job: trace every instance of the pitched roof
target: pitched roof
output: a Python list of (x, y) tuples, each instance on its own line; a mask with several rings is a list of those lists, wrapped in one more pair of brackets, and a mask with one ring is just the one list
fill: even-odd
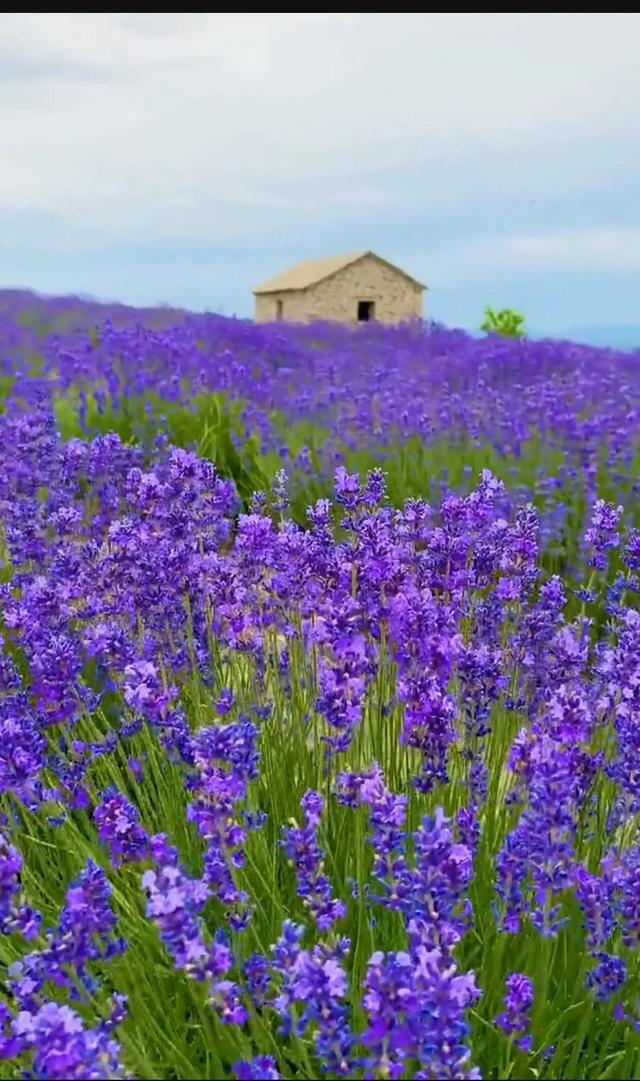
[(360, 251), (352, 254), (334, 256), (322, 259), (308, 260), (295, 266), (267, 281), (253, 290), (254, 294), (291, 290), (303, 290), (343, 269), (367, 255), (373, 256), (416, 283), (416, 280), (397, 267), (369, 251)]

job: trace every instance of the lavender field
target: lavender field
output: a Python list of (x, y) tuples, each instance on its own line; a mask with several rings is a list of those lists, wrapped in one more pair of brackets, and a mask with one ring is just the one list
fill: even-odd
[(1, 294), (0, 301), (0, 1078), (634, 1079), (640, 1077), (640, 356), (560, 342), (476, 338), (437, 326), (255, 326), (247, 321)]

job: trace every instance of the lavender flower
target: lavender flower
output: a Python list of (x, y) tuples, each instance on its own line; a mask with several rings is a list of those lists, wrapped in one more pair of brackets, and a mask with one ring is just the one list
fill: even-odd
[(278, 1071), (275, 1059), (270, 1056), (258, 1056), (250, 1061), (242, 1061), (237, 1063), (234, 1067), (234, 1074), (238, 1081), (279, 1081), (281, 1076)]
[(496, 1019), (496, 1024), (510, 1036), (516, 1036), (515, 1044), (523, 1051), (528, 1053), (532, 1049), (533, 1039), (528, 1031), (530, 1024), (530, 1013), (534, 1000), (534, 985), (530, 978), (520, 973), (512, 973), (506, 980), (507, 992), (504, 999), (505, 1010)]
[(23, 865), (23, 858), (16, 848), (0, 833), (0, 934), (20, 933), (27, 941), (36, 938), (40, 932), (41, 915), (23, 901), (20, 878)]
[(148, 833), (138, 824), (139, 814), (137, 810), (123, 794), (112, 788), (104, 796), (101, 803), (94, 812), (94, 817), (99, 830), (99, 838), (102, 843), (108, 846), (111, 857), (116, 867), (125, 862), (139, 862), (149, 858), (150, 852)]
[(440, 949), (444, 957), (455, 946), (467, 929), (470, 913), (469, 901), (464, 902), (464, 895), (470, 884), (472, 872), (472, 852), (467, 845), (455, 842), (449, 821), (439, 807), (433, 819), (426, 817), (414, 837), (416, 868), (413, 875), (411, 905), (406, 908), (412, 920), (408, 927), (420, 928), (419, 939), (421, 945)]
[(301, 801), (307, 820), (307, 826), (303, 828), (294, 827), (283, 830), (283, 838), (280, 843), (290, 860), (294, 863), (298, 879), (298, 893), (309, 907), (320, 931), (327, 931), (346, 914), (346, 907), (343, 901), (333, 898), (330, 881), (323, 870), (323, 854), (317, 842), (317, 830), (322, 818), (324, 802), (320, 793), (308, 790)]
[(249, 995), (255, 1008), (259, 1009), (265, 1004), (271, 985), (272, 978), (268, 958), (260, 954), (253, 954), (245, 963), (243, 970)]
[(114, 1078), (125, 1078), (127, 1074), (120, 1058), (121, 1047), (111, 1036), (111, 1025), (103, 1023), (94, 1028), (85, 1028), (81, 1017), (68, 1006), (47, 1002), (34, 1012), (22, 1009), (11, 1022), (13, 1037), (11, 1049), (12, 1057), (25, 1053), (33, 1055), (34, 1075), (46, 1081), (92, 1078), (98, 1081)]
[(195, 798), (188, 808), (188, 818), (195, 822), (201, 835), (208, 845), (205, 859), (205, 877), (213, 894), (235, 910), (233, 916), (237, 930), (245, 925), (250, 916), (250, 909), (246, 907), (247, 895), (235, 885), (233, 870), (243, 866), (244, 860), (242, 848), (246, 840), (247, 831), (235, 818), (247, 796), (249, 782), (257, 776), (259, 757), (256, 746), (259, 731), (252, 722), (242, 720), (236, 724), (218, 728), (202, 728), (193, 741), (194, 759), (197, 771), (197, 779), (193, 785)]
[(400, 911), (404, 909), (411, 890), (411, 880), (405, 855), (406, 834), (404, 829), (408, 802), (406, 796), (397, 796), (389, 791), (385, 785), (383, 772), (375, 763), (371, 771), (360, 774), (341, 773), (338, 782), (341, 801), (351, 806), (364, 805), (370, 807), (372, 832), (369, 839), (374, 849), (374, 875), (378, 883), (383, 889), (383, 893), (374, 895), (373, 899), (383, 906)]
[(57, 927), (47, 933), (45, 946), (13, 964), (10, 971), (10, 984), (13, 994), (24, 1008), (31, 1010), (45, 984), (50, 981), (61, 988), (68, 988), (72, 999), (80, 998), (82, 994), (93, 995), (100, 986), (100, 979), (94, 972), (94, 962), (105, 963), (122, 954), (127, 948), (126, 942), (115, 934), (117, 923), (111, 902), (113, 890), (103, 869), (88, 860), (86, 866), (67, 892)]
[(587, 974), (586, 986), (593, 990), (594, 996), (598, 1001), (608, 1001), (625, 985), (627, 978), (627, 967), (623, 959), (604, 952), (598, 952), (593, 956), (597, 963), (596, 967)]
[(589, 527), (585, 534), (585, 541), (591, 550), (589, 562), (595, 568), (601, 570), (606, 569), (609, 550), (619, 546), (620, 542), (619, 524), (623, 513), (623, 507), (614, 505), (599, 498), (594, 506)]
[(370, 959), (366, 975), (363, 1003), (368, 1015), (368, 1025), (363, 1038), (372, 1055), (366, 1061), (366, 1068), (382, 1075), (401, 1078), (410, 1059), (418, 1059), (420, 1069), (416, 1076), (423, 1078), (479, 1078), (479, 1072), (470, 1065), (470, 1053), (467, 1044), (469, 1029), (465, 1016), (465, 1010), (476, 1001), (479, 994), (472, 975), (457, 975), (454, 964), (444, 963), (440, 951), (420, 948), (413, 954), (402, 952), (386, 954), (377, 951)]
[(213, 951), (205, 942), (201, 914), (210, 892), (206, 883), (187, 877), (177, 866), (177, 852), (167, 844), (162, 837), (154, 837), (152, 841), (154, 855), (159, 864), (159, 869), (146, 871), (141, 881), (148, 897), (147, 914), (158, 926), (163, 941), (172, 955), (176, 966), (200, 981), (213, 974), (226, 974), (231, 964), (230, 951), (223, 946)]

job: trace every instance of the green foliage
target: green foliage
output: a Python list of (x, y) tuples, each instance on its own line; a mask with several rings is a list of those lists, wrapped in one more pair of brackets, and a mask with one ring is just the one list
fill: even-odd
[(497, 311), (486, 305), (485, 312), (485, 318), (481, 326), (481, 330), (488, 334), (494, 333), (504, 337), (517, 339), (525, 337), (525, 316), (514, 309), (507, 308)]

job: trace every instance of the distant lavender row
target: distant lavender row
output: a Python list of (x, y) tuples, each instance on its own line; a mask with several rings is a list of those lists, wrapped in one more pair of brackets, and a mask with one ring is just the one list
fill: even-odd
[[(527, 439), (538, 438), (561, 449), (587, 471), (604, 444), (621, 470), (627, 474), (640, 426), (640, 356), (560, 342), (507, 341), (494, 336), (476, 340), (464, 333), (422, 323), (394, 329), (373, 325), (353, 330), (336, 325), (292, 326), (256, 326), (248, 321), (162, 312), (135, 313), (119, 308), (112, 313), (119, 325), (108, 322), (110, 310), (54, 301), (39, 319), (42, 326), (67, 328), (66, 333), (45, 337), (17, 324), (24, 315), (24, 301), (17, 296), (0, 323), (0, 350), (6, 370), (24, 371), (28, 359), (41, 350), (46, 360), (41, 374), (62, 394), (79, 385), (109, 396), (117, 408), (128, 396), (154, 393), (168, 401), (187, 401), (200, 393), (219, 392), (245, 403), (246, 433), (257, 432), (267, 445), (273, 441), (272, 414), (277, 410), (291, 422), (305, 419), (327, 429), (331, 439), (352, 447), (395, 445), (415, 434), (427, 443), (447, 438), (492, 445), (501, 453), (518, 455)], [(100, 314), (100, 327), (91, 329)]]

